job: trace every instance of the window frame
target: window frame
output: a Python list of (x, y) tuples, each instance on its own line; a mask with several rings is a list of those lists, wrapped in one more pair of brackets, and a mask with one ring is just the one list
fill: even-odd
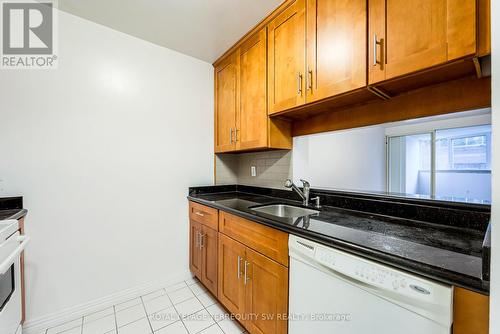
[[(436, 176), (437, 172), (436, 167), (436, 131), (470, 127), (491, 125), (491, 113), (472, 116), (452, 118), (433, 121), (421, 122), (417, 122), (410, 124), (386, 128), (385, 133), (385, 142), (386, 180), (385, 184), (387, 193), (390, 189), (390, 149), (389, 144), (390, 138), (395, 137), (430, 134), (431, 136), (431, 156), (430, 185), (430, 197), (436, 197)], [(491, 139), (487, 143), (487, 150), (490, 150), (487, 159), (490, 170), (474, 170), (479, 173), (491, 173)], [(453, 170), (459, 172), (468, 172), (468, 170)], [(451, 144), (449, 149), (451, 150)]]

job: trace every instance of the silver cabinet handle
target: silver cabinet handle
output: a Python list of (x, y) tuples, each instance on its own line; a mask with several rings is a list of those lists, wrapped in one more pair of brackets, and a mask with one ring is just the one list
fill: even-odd
[(238, 142), (238, 131), (240, 130), (236, 129), (234, 130), (235, 136), (235, 142)]
[(200, 248), (201, 250), (204, 246), (204, 240), (205, 234), (200, 233)]
[(200, 233), (198, 232), (196, 232), (195, 247), (198, 248), (199, 248), (200, 242), (200, 237), (199, 239)]
[(233, 128), (230, 128), (230, 144), (234, 143), (233, 142)]
[(308, 71), (309, 76), (308, 83), (308, 89), (312, 91), (313, 87), (313, 72), (310, 68)]
[(248, 266), (250, 263), (246, 261), (245, 260), (244, 269), (244, 283), (246, 286), (247, 282), (251, 279), (247, 276), (247, 270)]
[(195, 214), (199, 216), (204, 217), (204, 216), (205, 215), (200, 212), (196, 211)]
[(298, 95), (302, 95), (302, 79), (303, 77), (301, 73), (299, 73), (297, 79), (297, 83), (298, 87), (297, 88), (297, 93)]
[(241, 275), (241, 262), (242, 258), (239, 256), (238, 255), (237, 264), (237, 276), (238, 280), (240, 279)]
[(377, 35), (375, 34), (374, 33), (373, 42), (373, 66), (376, 66), (377, 64), (381, 64), (381, 60), (380, 63), (377, 59), (377, 48), (379, 45), (382, 46), (382, 40), (378, 41)]

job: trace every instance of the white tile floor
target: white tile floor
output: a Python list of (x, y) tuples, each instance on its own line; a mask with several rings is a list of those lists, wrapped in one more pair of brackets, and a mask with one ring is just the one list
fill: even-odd
[(238, 334), (245, 333), (244, 329), (235, 321), (231, 319), (224, 308), (216, 301), (196, 279), (191, 279), (167, 287), (146, 295), (127, 301), (54, 327), (49, 328), (41, 333), (48, 334), (149, 334)]

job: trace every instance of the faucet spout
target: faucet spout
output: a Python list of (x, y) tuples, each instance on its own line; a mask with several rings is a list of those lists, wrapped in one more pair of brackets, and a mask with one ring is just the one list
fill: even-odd
[(306, 181), (301, 179), (300, 181), (303, 183), (303, 190), (299, 189), (290, 179), (286, 179), (284, 186), (287, 188), (291, 188), (292, 189), (301, 197), (303, 201), (303, 205), (308, 206), (309, 202), (309, 191), (310, 187), (309, 182)]

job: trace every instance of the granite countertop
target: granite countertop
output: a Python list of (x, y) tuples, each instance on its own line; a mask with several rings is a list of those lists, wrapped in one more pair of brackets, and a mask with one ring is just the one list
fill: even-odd
[[(477, 228), (477, 222), (473, 222), (468, 225), (455, 226), (446, 220), (446, 214), (442, 216), (443, 224), (421, 220), (411, 219), (388, 215), (326, 205), (321, 207), (319, 214), (299, 219), (282, 218), (258, 212), (250, 209), (257, 205), (277, 203), (287, 203), (300, 206), (301, 202), (295, 200), (289, 191), (262, 191), (263, 188), (246, 187), (242, 189), (223, 187), (199, 187), (190, 189), (189, 200), (229, 212), (274, 228), (359, 255), (442, 282), (459, 286), (486, 294), (489, 290), (489, 283), (483, 279), (483, 242), (485, 238), (486, 228)], [(461, 215), (474, 217), (475, 213), (480, 221), (489, 217), (475, 205), (472, 211), (465, 213), (465, 207), (461, 206), (455, 209), (461, 211)], [(441, 214), (451, 208), (440, 205), (435, 212)], [(430, 205), (427, 201), (410, 206), (423, 205), (427, 211)], [(399, 208), (409, 203), (393, 203), (388, 204)], [(332, 202), (327, 198), (322, 198), (323, 202)], [(312, 191), (311, 197), (315, 196)]]

